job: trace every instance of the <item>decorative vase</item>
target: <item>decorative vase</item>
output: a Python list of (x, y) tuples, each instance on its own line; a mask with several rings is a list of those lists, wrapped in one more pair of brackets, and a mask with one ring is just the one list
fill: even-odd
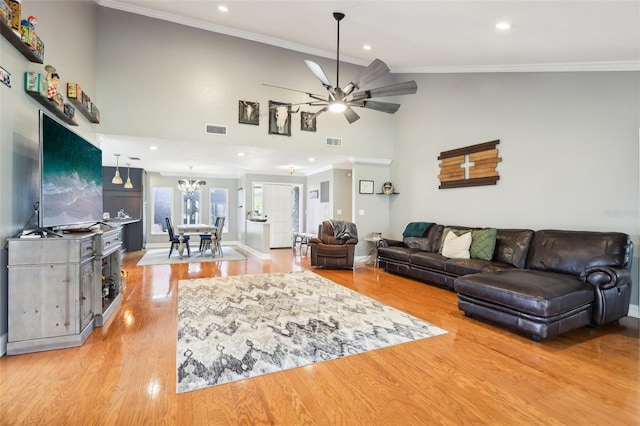
[(384, 194), (391, 194), (394, 192), (394, 188), (391, 182), (385, 182), (382, 187), (382, 190)]

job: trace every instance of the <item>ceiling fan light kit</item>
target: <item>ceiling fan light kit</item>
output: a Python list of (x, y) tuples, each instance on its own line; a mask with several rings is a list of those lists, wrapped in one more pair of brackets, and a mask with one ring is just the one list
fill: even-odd
[(319, 64), (305, 59), (305, 63), (327, 91), (328, 97), (303, 91), (265, 84), (268, 86), (305, 93), (313, 100), (302, 103), (312, 106), (321, 106), (322, 108), (313, 114), (309, 119), (314, 119), (325, 111), (342, 112), (350, 125), (361, 117), (354, 111), (353, 107), (365, 108), (392, 114), (399, 110), (400, 104), (369, 100), (375, 98), (417, 93), (417, 83), (413, 81), (399, 83), (368, 90), (358, 91), (363, 87), (387, 74), (390, 70), (383, 61), (376, 59), (368, 66), (361, 71), (343, 89), (339, 85), (340, 48), (340, 22), (346, 16), (339, 12), (332, 13), (337, 23), (336, 79), (335, 88)]

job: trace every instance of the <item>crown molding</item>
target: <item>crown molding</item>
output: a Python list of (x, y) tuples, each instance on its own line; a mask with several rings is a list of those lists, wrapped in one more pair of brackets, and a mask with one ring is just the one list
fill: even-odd
[[(587, 71), (640, 71), (640, 61), (614, 61), (563, 63), (490, 65), (436, 66), (412, 67), (399, 67), (391, 69), (391, 73), (399, 74), (408, 73), (486, 73), (509, 72), (564, 72)], [(110, 8), (166, 21), (204, 30), (248, 40), (329, 59), (336, 59), (336, 53), (299, 44), (280, 39), (197, 20), (120, 2), (116, 0), (95, 0), (98, 5)], [(370, 61), (348, 56), (341, 56), (340, 61), (366, 67)]]
[[(96, 0), (97, 4), (101, 6), (171, 22), (191, 27), (235, 37), (265, 44), (312, 55), (336, 60), (336, 52), (322, 50), (276, 38), (223, 26), (210, 23), (194, 19), (182, 17), (175, 15), (146, 8), (123, 3), (113, 0)], [(357, 65), (364, 66), (369, 65), (370, 61), (347, 56), (340, 55), (341, 62), (345, 62)]]
[(640, 61), (605, 61), (603, 62), (554, 63), (538, 64), (520, 64), (498, 65), (458, 66), (413, 67), (395, 68), (390, 71), (394, 73), (413, 73), (417, 74), (428, 73), (487, 73), (510, 72), (571, 72), (604, 71), (640, 71)]

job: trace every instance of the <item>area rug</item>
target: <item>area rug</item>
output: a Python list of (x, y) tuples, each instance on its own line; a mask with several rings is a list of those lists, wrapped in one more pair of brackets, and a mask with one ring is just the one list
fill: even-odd
[(177, 394), (337, 358), (447, 333), (442, 329), (337, 284), (310, 271), (248, 275), (179, 281), (177, 347)]
[(223, 256), (212, 257), (208, 249), (205, 256), (202, 256), (198, 250), (192, 250), (189, 258), (185, 249), (183, 259), (180, 259), (179, 255), (175, 249), (170, 258), (168, 256), (169, 252), (169, 248), (163, 249), (152, 249), (147, 251), (137, 264), (137, 266), (142, 266), (166, 264), (191, 263), (198, 262), (226, 261), (243, 260), (247, 257), (230, 246), (222, 246)]

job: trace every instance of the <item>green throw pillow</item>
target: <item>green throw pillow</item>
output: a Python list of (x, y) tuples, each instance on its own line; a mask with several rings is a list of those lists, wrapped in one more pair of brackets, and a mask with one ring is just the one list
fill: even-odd
[(491, 260), (493, 257), (495, 249), (497, 237), (497, 230), (494, 228), (484, 228), (486, 229), (472, 230), (472, 242), (470, 248), (470, 257), (478, 259)]
[(403, 237), (424, 237), (425, 233), (435, 224), (426, 222), (410, 222), (406, 227), (403, 233)]

